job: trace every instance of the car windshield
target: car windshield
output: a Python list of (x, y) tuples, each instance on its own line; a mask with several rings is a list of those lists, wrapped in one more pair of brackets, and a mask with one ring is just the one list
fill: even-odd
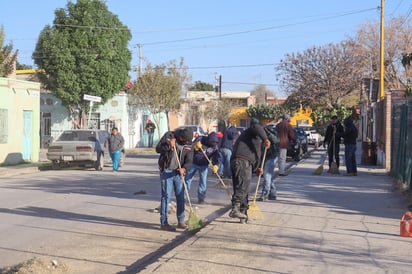
[(95, 131), (64, 131), (61, 135), (58, 140), (61, 141), (96, 141), (96, 135)]

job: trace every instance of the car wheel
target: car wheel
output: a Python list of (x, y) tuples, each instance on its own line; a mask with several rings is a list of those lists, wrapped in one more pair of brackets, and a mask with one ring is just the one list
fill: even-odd
[(56, 161), (53, 161), (52, 164), (52, 169), (55, 170), (60, 170), (61, 169), (61, 165), (60, 162)]
[(303, 151), (302, 147), (299, 147), (295, 154), (294, 159), (296, 162), (300, 161), (303, 157)]
[(95, 169), (99, 171), (103, 170), (104, 164), (104, 153), (102, 153), (99, 155), (101, 156), (96, 158), (98, 159), (95, 164)]

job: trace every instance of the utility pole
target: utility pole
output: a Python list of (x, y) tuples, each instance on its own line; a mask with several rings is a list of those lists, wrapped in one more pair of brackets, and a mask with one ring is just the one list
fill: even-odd
[(140, 44), (137, 44), (138, 49), (139, 47), (139, 65), (138, 74), (138, 78), (140, 78), (142, 74), (142, 62), (143, 58), (142, 53), (142, 44), (139, 43)]
[(384, 55), (384, 0), (381, 0), (381, 5), (380, 24), (380, 73), (379, 84), (380, 82), (379, 91), (379, 100), (381, 101), (383, 100), (385, 95), (384, 88), (384, 62), (385, 64)]
[(223, 76), (219, 75), (219, 100), (221, 100), (222, 96), (222, 77)]
[(216, 81), (215, 88), (215, 92), (217, 92), (219, 97), (219, 100), (221, 100), (222, 83), (222, 77), (221, 75), (217, 76), (217, 75), (216, 73), (215, 80)]

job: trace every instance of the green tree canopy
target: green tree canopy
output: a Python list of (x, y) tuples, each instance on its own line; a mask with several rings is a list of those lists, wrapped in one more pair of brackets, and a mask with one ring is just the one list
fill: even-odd
[(17, 58), (17, 52), (19, 51), (13, 52), (13, 47), (12, 43), (11, 43), (4, 45), (5, 41), (5, 35), (3, 26), (1, 26), (0, 29), (0, 77), (7, 77), (13, 70), (14, 63), (16, 62)]
[(195, 81), (194, 85), (189, 86), (188, 90), (193, 91), (213, 91), (215, 90), (213, 85), (200, 81)]
[(55, 10), (55, 18), (52, 26), (48, 25), (41, 31), (32, 57), (36, 65), (45, 72), (39, 74), (39, 78), (45, 88), (54, 92), (68, 108), (73, 106), (83, 109), (87, 109), (88, 102), (83, 100), (83, 95), (87, 94), (101, 97), (103, 103), (114, 96), (118, 91), (124, 89), (127, 83), (131, 59), (131, 53), (128, 48), (128, 43), (131, 38), (131, 34), (128, 28), (122, 24), (118, 17), (109, 11), (103, 0), (78, 0), (74, 3), (69, 1), (65, 9), (61, 8)]
[(252, 118), (256, 118), (260, 120), (265, 119), (275, 120), (281, 117), (284, 113), (284, 108), (280, 105), (270, 105), (259, 104), (255, 105), (251, 105), (247, 110), (248, 115)]

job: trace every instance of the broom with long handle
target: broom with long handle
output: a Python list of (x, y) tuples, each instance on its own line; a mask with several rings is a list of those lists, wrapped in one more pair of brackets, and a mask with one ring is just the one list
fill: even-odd
[(335, 132), (333, 135), (333, 156), (332, 158), (333, 160), (331, 164), (331, 173), (334, 174), (338, 174), (339, 172), (339, 168), (338, 170), (337, 164), (335, 160), (336, 147), (335, 142)]
[(251, 204), (249, 205), (248, 214), (252, 219), (262, 219), (263, 216), (260, 209), (257, 205), (256, 203), (257, 195), (261, 179), (266, 158), (267, 150), (267, 148), (265, 147), (263, 156), (262, 161), (261, 167), (262, 173), (259, 174), (255, 192)]
[[(227, 186), (224, 182), (221, 177), (218, 173), (214, 174), (216, 175), (219, 181), (222, 185), (226, 191), (229, 197), (230, 200), (232, 198), (232, 194), (228, 187)], [(209, 164), (213, 166), (213, 165), (210, 159), (207, 155), (205, 151), (201, 148), (200, 149), (202, 152), (204, 156), (207, 160)]]
[[(185, 193), (187, 197), (190, 209), (188, 223), (188, 231), (196, 231), (200, 229), (203, 225), (201, 217), (197, 215), (197, 214), (193, 209), (188, 189), (186, 182), (184, 178), (184, 175), (179, 172), (184, 187)], [(179, 170), (181, 170), (181, 164), (178, 153), (175, 145), (173, 148), (175, 154), (176, 160), (178, 164)]]

